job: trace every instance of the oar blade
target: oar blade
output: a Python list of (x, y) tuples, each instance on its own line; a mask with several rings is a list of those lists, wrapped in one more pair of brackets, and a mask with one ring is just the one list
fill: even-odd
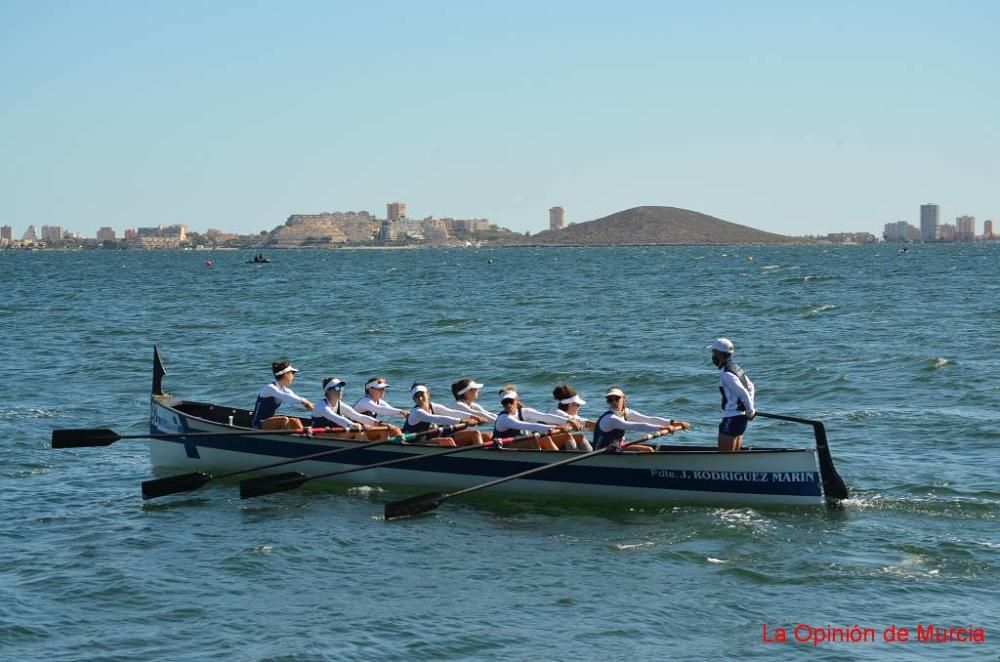
[(280, 474), (253, 478), (240, 481), (240, 499), (246, 499), (295, 489), (308, 481), (309, 477), (299, 472), (287, 472)]
[(112, 430), (108, 429), (54, 429), (52, 432), (51, 447), (55, 449), (60, 448), (75, 448), (107, 446), (122, 438), (122, 437)]
[(143, 499), (149, 499), (198, 489), (212, 479), (211, 475), (201, 472), (191, 473), (144, 481), (141, 485)]
[(395, 519), (405, 517), (410, 517), (436, 509), (445, 500), (445, 495), (439, 492), (428, 493), (393, 502), (386, 503), (384, 510), (384, 515), (386, 520)]

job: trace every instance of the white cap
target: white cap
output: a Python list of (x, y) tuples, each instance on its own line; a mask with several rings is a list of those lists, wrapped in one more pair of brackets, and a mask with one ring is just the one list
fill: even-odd
[(624, 397), (624, 393), (621, 389), (616, 387), (611, 387), (613, 388), (609, 388), (605, 395), (605, 397), (611, 396), (615, 396)]
[(423, 384), (414, 384), (410, 390), (411, 396), (415, 395), (421, 392), (427, 393), (428, 391), (427, 387)]
[(372, 388), (379, 389), (383, 389), (388, 388), (389, 384), (382, 379), (370, 381), (365, 384), (365, 390), (372, 389)]
[(346, 386), (346, 382), (338, 378), (331, 378), (324, 386), (323, 390), (325, 391), (339, 387)]
[(458, 391), (457, 395), (462, 395), (471, 390), (483, 388), (484, 385), (473, 380), (466, 386), (462, 389)]
[(281, 376), (285, 374), (291, 372), (291, 373), (296, 373), (300, 371), (291, 365), (290, 365), (279, 371), (274, 373), (275, 377)]
[(559, 404), (567, 405), (568, 404), (574, 404), (585, 405), (586, 401), (581, 398), (578, 394), (574, 394), (572, 397), (560, 400)]
[(499, 394), (500, 401), (502, 402), (509, 399), (516, 399), (519, 397), (516, 391), (509, 390), (507, 391), (501, 391)]
[(706, 348), (724, 353), (731, 354), (735, 352), (733, 343), (728, 338), (719, 338)]

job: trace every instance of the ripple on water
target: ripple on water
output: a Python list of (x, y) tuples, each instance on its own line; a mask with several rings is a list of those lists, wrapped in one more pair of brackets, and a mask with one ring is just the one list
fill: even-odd
[(951, 364), (953, 361), (945, 357), (939, 357), (928, 360), (928, 367), (932, 369), (940, 369), (945, 367)]
[[(33, 367), (19, 380), (0, 380), (0, 429), (7, 460), (0, 483), (2, 563), (0, 570), (0, 657), (15, 659), (177, 659), (533, 658), (550, 649), (567, 658), (663, 657), (677, 650), (689, 658), (798, 656), (759, 648), (760, 619), (882, 623), (902, 614), (913, 622), (994, 623), (1000, 619), (997, 522), (1000, 506), (995, 459), (999, 446), (995, 352), (967, 362), (955, 347), (1000, 348), (984, 331), (998, 315), (999, 246), (927, 247), (903, 261), (879, 248), (753, 247), (753, 263), (744, 248), (727, 247), (407, 251), (286, 251), (270, 269), (248, 269), (237, 254), (214, 253), (211, 272), (194, 252), (0, 254), (6, 290), (0, 313), (0, 362)], [(695, 428), (677, 443), (713, 443), (718, 410), (717, 375), (703, 348), (720, 334), (732, 338), (768, 410), (822, 420), (852, 497), (842, 510), (693, 506), (640, 507), (482, 494), (450, 502), (428, 516), (390, 524), (381, 520), (382, 502), (413, 492), (364, 486), (298, 490), (255, 500), (238, 500), (234, 482), (221, 481), (189, 494), (143, 503), (138, 484), (150, 476), (147, 443), (124, 442), (105, 449), (55, 452), (47, 447), (51, 427), (104, 427), (140, 433), (147, 424), (150, 346), (157, 341), (167, 364), (167, 388), (180, 396), (249, 407), (274, 358), (291, 357), (302, 370), (295, 390), (315, 401), (323, 374), (346, 378), (352, 398), (371, 374), (384, 374), (396, 385), (424, 379), (441, 396), (462, 375), (487, 382), (481, 403), (493, 410), (498, 386), (514, 381), (534, 406), (548, 408), (554, 384), (568, 380), (588, 401), (584, 414), (599, 416), (603, 388), (619, 382), (640, 412), (690, 418)], [(286, 316), (294, 284), (335, 278), (341, 292), (329, 300), (342, 314), (306, 309)], [(808, 427), (755, 420), (747, 436), (752, 445), (784, 445), (812, 439)], [(501, 278), (514, 290), (519, 312), (494, 329)], [(573, 303), (545, 294), (548, 283), (579, 283)], [(610, 628), (594, 626), (595, 604), (600, 613), (631, 615)], [(463, 292), (448, 286), (452, 273), (466, 274)], [(394, 405), (408, 401), (406, 389), (389, 392)], [(379, 276), (378, 297), (368, 297), (372, 275)], [(503, 272), (482, 267), (494, 258)]]

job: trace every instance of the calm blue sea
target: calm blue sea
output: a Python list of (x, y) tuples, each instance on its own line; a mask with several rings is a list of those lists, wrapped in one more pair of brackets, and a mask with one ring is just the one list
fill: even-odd
[[(0, 544), (0, 660), (166, 660), (675, 659), (754, 658), (873, 659), (996, 659), (1000, 646), (1000, 244), (917, 246), (904, 255), (894, 247), (708, 247), (275, 251), (272, 265), (246, 265), (249, 252), (0, 252)], [(450, 382), (465, 375), (486, 382), (485, 405), (500, 385), (513, 381), (527, 403), (548, 408), (552, 385), (569, 380), (590, 402), (583, 411), (596, 416), (603, 388), (620, 384), (640, 411), (691, 420), (690, 443), (711, 442), (718, 419), (717, 376), (704, 346), (721, 334), (735, 340), (738, 361), (756, 381), (761, 410), (823, 419), (839, 471), (854, 493), (844, 509), (586, 506), (494, 497), (452, 502), (422, 518), (386, 523), (381, 505), (398, 494), (378, 487), (305, 489), (241, 502), (232, 483), (211, 484), (194, 493), (143, 503), (138, 484), (151, 476), (146, 440), (121, 441), (110, 447), (61, 451), (48, 448), (53, 427), (108, 427), (124, 434), (146, 430), (152, 346), (158, 343), (168, 372), (164, 387), (179, 397), (250, 407), (273, 359), (288, 356), (301, 370), (295, 390), (317, 400), (322, 376), (341, 376), (356, 397), (366, 377), (384, 374), (396, 388), (389, 401), (403, 405), (410, 381), (425, 381), (443, 402)], [(874, 628), (877, 642), (767, 643), (761, 631), (800, 626)], [(886, 643), (884, 628), (928, 626), (985, 628), (986, 643)], [(747, 445), (809, 443), (808, 429), (757, 419), (749, 429)]]

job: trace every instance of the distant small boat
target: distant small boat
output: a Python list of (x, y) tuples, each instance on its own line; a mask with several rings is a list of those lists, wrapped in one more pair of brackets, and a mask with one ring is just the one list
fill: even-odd
[(908, 247), (905, 246), (900, 249), (899, 248), (899, 253), (902, 254), (904, 254), (908, 252)]
[(249, 264), (254, 264), (271, 263), (271, 259), (267, 258), (260, 253), (259, 253), (251, 259), (246, 262)]

